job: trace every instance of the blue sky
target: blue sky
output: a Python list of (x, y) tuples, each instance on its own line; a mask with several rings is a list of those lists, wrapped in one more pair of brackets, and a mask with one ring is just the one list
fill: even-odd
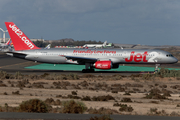
[[(43, 38), (46, 40), (56, 40), (66, 38), (71, 38), (75, 40), (87, 40), (106, 41), (114, 43), (131, 44), (156, 45), (180, 45), (180, 0), (0, 0), (0, 28), (6, 29), (4, 22), (7, 21), (11, 21), (15, 23), (29, 38)], [(5, 35), (8, 37), (8, 34)]]

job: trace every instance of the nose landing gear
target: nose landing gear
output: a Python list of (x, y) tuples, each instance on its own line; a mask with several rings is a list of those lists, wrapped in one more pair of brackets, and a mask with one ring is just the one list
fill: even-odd
[(161, 65), (159, 64), (155, 64), (155, 73), (158, 73), (159, 72), (159, 68), (157, 68)]

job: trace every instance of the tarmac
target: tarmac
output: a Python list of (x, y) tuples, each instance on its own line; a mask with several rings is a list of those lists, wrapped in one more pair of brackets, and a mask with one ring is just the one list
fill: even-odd
[[(70, 70), (76, 71), (80, 71), (85, 68), (85, 65), (81, 65), (67, 64), (40, 64), (38, 65), (37, 65), (25, 67), (27, 69), (32, 69), (47, 70), (57, 70), (72, 71)], [(130, 66), (120, 65), (118, 69), (114, 69), (106, 70), (107, 71), (122, 72), (154, 72), (154, 67), (148, 67)], [(179, 69), (177, 68), (168, 68), (166, 69), (173, 70), (180, 70), (180, 67)], [(95, 71), (105, 71), (103, 70), (99, 69), (95, 69)], [(159, 69), (161, 69), (160, 67)]]
[[(104, 115), (92, 114), (72, 114), (50, 113), (19, 113), (13, 112), (15, 113), (7, 112), (0, 112), (0, 119), (5, 120), (3, 119), (12, 120), (31, 120), (43, 120), (41, 119), (48, 120), (89, 120), (92, 116), (94, 119), (95, 115), (97, 117), (103, 116)], [(110, 115), (108, 116), (114, 120), (179, 120), (179, 117), (163, 116), (149, 116), (133, 115)]]

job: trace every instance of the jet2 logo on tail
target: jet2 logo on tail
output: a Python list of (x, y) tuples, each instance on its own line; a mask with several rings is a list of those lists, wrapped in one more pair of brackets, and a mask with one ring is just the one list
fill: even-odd
[(147, 62), (146, 56), (148, 55), (147, 51), (146, 50), (143, 54), (139, 53), (138, 53), (134, 55), (135, 51), (132, 51), (129, 59), (127, 58), (125, 58), (126, 63), (127, 62), (130, 62), (134, 60), (135, 62), (139, 62), (144, 61), (142, 62)]
[(11, 25), (10, 23), (9, 27), (13, 30), (11, 31), (14, 31), (19, 38), (31, 49), (35, 47), (34, 46), (27, 38), (20, 29), (18, 29), (15, 25)]

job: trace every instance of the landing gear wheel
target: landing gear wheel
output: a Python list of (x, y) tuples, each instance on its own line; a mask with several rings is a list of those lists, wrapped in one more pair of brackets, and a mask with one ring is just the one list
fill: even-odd
[(83, 69), (82, 72), (85, 73), (87, 72), (86, 69)]
[(90, 72), (95, 72), (95, 70), (94, 69), (90, 69)]
[(96, 70), (92, 69), (83, 69), (82, 71), (83, 73), (94, 72)]

